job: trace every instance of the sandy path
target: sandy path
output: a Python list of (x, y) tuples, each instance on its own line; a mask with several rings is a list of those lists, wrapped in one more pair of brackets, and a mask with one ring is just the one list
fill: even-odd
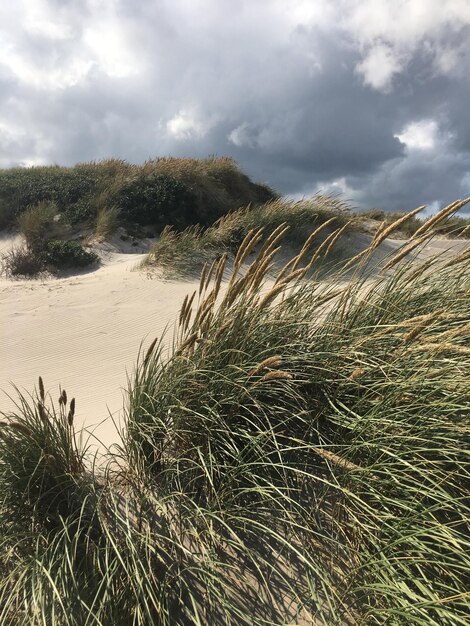
[(116, 440), (116, 434), (111, 420), (106, 419), (110, 412), (117, 416), (123, 404), (123, 390), (126, 386), (126, 370), (131, 371), (142, 340), (149, 342), (174, 320), (185, 294), (192, 289), (193, 284), (186, 282), (165, 282), (155, 279), (149, 280), (145, 274), (134, 270), (142, 255), (112, 254), (101, 268), (93, 272), (67, 278), (32, 281), (10, 281), (0, 278), (0, 411), (10, 410), (13, 404), (4, 394), (13, 392), (12, 382), (20, 388), (31, 392), (40, 374), (54, 398), (58, 397), (59, 384), (66, 389), (69, 397), (76, 396), (78, 423), (85, 424), (106, 446)]

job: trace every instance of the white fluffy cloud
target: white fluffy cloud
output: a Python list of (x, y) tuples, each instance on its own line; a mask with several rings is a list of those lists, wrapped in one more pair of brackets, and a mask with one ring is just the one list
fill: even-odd
[(402, 65), (399, 58), (391, 47), (387, 45), (380, 44), (370, 48), (365, 57), (356, 67), (358, 73), (362, 74), (366, 84), (371, 86), (375, 89), (389, 91), (393, 77), (401, 71)]
[(433, 120), (419, 120), (421, 121), (409, 123), (400, 134), (396, 135), (398, 139), (411, 149), (426, 150), (431, 150), (436, 146), (438, 129), (437, 123)]

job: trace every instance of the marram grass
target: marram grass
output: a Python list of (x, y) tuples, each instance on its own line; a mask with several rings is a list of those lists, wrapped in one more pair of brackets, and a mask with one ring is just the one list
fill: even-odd
[[(310, 274), (315, 253), (310, 243), (273, 278), (269, 272), (286, 230), (280, 224), (266, 239), (259, 228), (249, 231), (230, 265), (225, 256), (202, 270), (200, 287), (183, 302), (169, 349), (159, 338), (140, 356), (130, 382), (119, 470), (111, 463), (107, 471), (93, 471), (76, 439), (66, 397), (55, 412), (47, 400), (42, 382), (33, 398), (22, 398), (14, 415), (6, 417), (0, 431), (1, 541), (0, 623), (19, 625), (281, 624), (454, 626), (467, 623), (469, 608), (469, 480), (470, 278), (466, 251), (451, 257), (409, 261), (400, 248), (382, 275), (371, 277), (365, 268), (381, 234), (344, 274), (340, 270), (324, 284)], [(432, 236), (432, 226), (416, 235), (422, 246)]]

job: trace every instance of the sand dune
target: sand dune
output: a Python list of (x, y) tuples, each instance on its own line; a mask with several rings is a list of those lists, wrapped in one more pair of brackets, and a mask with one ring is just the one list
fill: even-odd
[[(126, 370), (130, 372), (136, 360), (140, 343), (144, 340), (144, 345), (163, 333), (165, 327), (173, 322), (185, 295), (197, 287), (197, 281), (166, 282), (155, 278), (150, 279), (144, 272), (134, 271), (143, 254), (125, 254), (113, 251), (112, 247), (105, 251), (102, 266), (94, 271), (68, 277), (12, 281), (0, 277), (0, 318), (1, 322), (0, 351), (0, 411), (9, 411), (14, 404), (4, 393), (14, 394), (13, 383), (23, 390), (32, 391), (39, 375), (43, 377), (46, 386), (55, 399), (59, 394), (59, 385), (66, 389), (69, 397), (75, 396), (77, 403), (77, 421), (106, 446), (116, 441), (117, 436), (110, 414), (118, 420), (123, 403), (123, 391), (126, 386)], [(463, 241), (436, 240), (427, 246), (424, 255), (469, 245)], [(12, 240), (4, 237), (0, 242), (0, 251), (11, 246)], [(390, 241), (387, 245), (391, 249), (398, 247), (397, 241)]]

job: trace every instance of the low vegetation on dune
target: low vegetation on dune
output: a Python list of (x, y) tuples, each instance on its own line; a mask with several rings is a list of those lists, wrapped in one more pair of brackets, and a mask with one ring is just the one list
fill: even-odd
[(300, 250), (309, 238), (316, 237), (316, 244), (320, 245), (333, 230), (338, 234), (337, 241), (345, 231), (357, 228), (355, 217), (346, 203), (335, 197), (318, 195), (312, 198), (296, 201), (281, 199), (272, 200), (262, 205), (243, 207), (224, 216), (215, 222), (211, 227), (204, 229), (199, 226), (193, 226), (179, 231), (170, 226), (166, 227), (142, 264), (144, 269), (158, 268), (167, 277), (199, 274), (205, 262), (209, 263), (225, 254), (233, 256), (245, 236), (252, 230), (261, 228), (267, 236), (281, 225), (285, 226), (288, 231), (284, 239), (284, 244)]
[(141, 354), (130, 378), (121, 449), (96, 469), (74, 430), (75, 403), (63, 390), (57, 403), (46, 395), (42, 379), (31, 397), (20, 396), (16, 411), (4, 417), (0, 429), (0, 623), (13, 625), (126, 626), (224, 624), (248, 625), (289, 624), (424, 626), (454, 626), (468, 623), (468, 574), (470, 570), (468, 477), (470, 345), (470, 281), (468, 249), (445, 258), (407, 261), (465, 201), (442, 210), (389, 258), (382, 274), (371, 279), (366, 264), (376, 248), (401, 222), (381, 228), (369, 247), (348, 262), (354, 274), (338, 272), (325, 284), (309, 274), (319, 254), (327, 253), (340, 225), (320, 252), (313, 238), (269, 281), (269, 269), (287, 232), (283, 223), (266, 235), (257, 223), (246, 233), (229, 267), (226, 256), (203, 268), (198, 289), (184, 299), (169, 349), (159, 337)]
[[(93, 253), (79, 247), (83, 244), (99, 243), (109, 238), (121, 227), (123, 240), (131, 235), (135, 241), (144, 237), (161, 236), (144, 264), (147, 270), (157, 266), (167, 277), (198, 273), (205, 262), (209, 262), (225, 253), (233, 254), (249, 229), (263, 227), (267, 234), (284, 222), (290, 227), (286, 243), (300, 250), (311, 231), (331, 219), (318, 241), (318, 245), (337, 227), (344, 228), (335, 245), (339, 258), (345, 257), (341, 250), (343, 233), (351, 230), (373, 232), (381, 226), (385, 228), (403, 217), (401, 228), (395, 236), (406, 238), (414, 235), (424, 224), (419, 216), (373, 210), (363, 213), (353, 212), (346, 203), (335, 197), (318, 195), (312, 198), (295, 201), (280, 198), (269, 186), (251, 181), (240, 169), (233, 159), (226, 157), (210, 157), (203, 159), (166, 157), (149, 160), (140, 166), (116, 159), (80, 164), (71, 167), (49, 166), (0, 169), (0, 228), (19, 228), (25, 239), (25, 245), (11, 251), (3, 257), (1, 270), (9, 276), (36, 276), (43, 272), (95, 264), (98, 259)], [(465, 237), (470, 235), (469, 219), (454, 216), (436, 230), (437, 235)], [(54, 254), (60, 248), (67, 256)], [(50, 240), (57, 242), (48, 250)]]
[[(120, 225), (141, 236), (151, 230), (151, 235), (160, 232), (169, 224), (180, 230), (196, 223), (205, 227), (232, 210), (251, 204), (255, 206), (277, 197), (268, 186), (254, 183), (243, 173), (232, 159), (225, 157), (204, 159), (174, 158), (161, 158), (147, 161), (142, 165), (134, 165), (115, 159), (77, 165), (71, 168), (55, 166), (27, 168), (15, 168), (0, 170), (0, 228), (18, 226), (25, 239), (26, 245), (10, 252), (3, 258), (3, 271), (11, 276), (34, 276), (46, 270), (62, 269), (65, 262), (68, 267), (80, 267), (96, 262), (96, 256), (80, 248), (80, 241), (93, 236), (97, 242), (110, 237)], [(50, 239), (62, 241), (51, 249), (46, 251)], [(55, 254), (60, 247), (61, 255)]]
[[(179, 230), (167, 225), (142, 264), (142, 268), (148, 271), (155, 269), (168, 278), (191, 276), (198, 274), (205, 263), (210, 263), (225, 254), (232, 258), (242, 240), (251, 229), (262, 228), (267, 236), (282, 224), (287, 228), (283, 243), (290, 248), (294, 255), (308, 242), (315, 245), (319, 251), (317, 259), (323, 262), (327, 257), (329, 266), (346, 261), (357, 252), (352, 241), (344, 237), (352, 233), (366, 233), (372, 237), (379, 234), (381, 244), (389, 235), (399, 239), (407, 239), (420, 234), (426, 227), (426, 220), (419, 219), (419, 215), (426, 207), (422, 206), (410, 212), (384, 214), (383, 210), (361, 213), (354, 212), (347, 203), (334, 196), (317, 195), (311, 198), (297, 201), (282, 199), (271, 200), (263, 205), (244, 207), (225, 215), (207, 229), (198, 225)], [(434, 232), (435, 236), (444, 234), (459, 236), (470, 234), (469, 220), (454, 216), (455, 211), (444, 220), (436, 220)]]
[(117, 159), (111, 159), (77, 165), (73, 167), (49, 166), (4, 169), (0, 170), (0, 228), (16, 223), (24, 212), (40, 203), (54, 203), (63, 223), (73, 225), (78, 223), (91, 225), (103, 223), (103, 211), (119, 212), (119, 218), (123, 224), (153, 225), (161, 230), (168, 223), (180, 229), (195, 223), (207, 226), (226, 213), (249, 203), (258, 204), (275, 198), (276, 194), (266, 185), (254, 183), (241, 171), (233, 159), (226, 157), (210, 157), (205, 159), (175, 158), (168, 157), (149, 160), (140, 166)]
[[(440, 223), (436, 228), (435, 233), (438, 236), (442, 236), (470, 238), (470, 218), (454, 215), (444, 222)], [(361, 220), (372, 220), (389, 225), (404, 216), (406, 212), (388, 212), (378, 209), (358, 213)], [(403, 237), (411, 237), (423, 226), (423, 222), (419, 216), (415, 216), (403, 223), (399, 234)]]
[(72, 268), (83, 268), (97, 263), (99, 259), (95, 253), (84, 248), (79, 241), (70, 240), (66, 238), (69, 233), (69, 229), (57, 220), (57, 207), (55, 203), (44, 201), (30, 207), (19, 216), (19, 228), (24, 240), (24, 244), (14, 247), (2, 256), (0, 265), (2, 272), (9, 277), (34, 277), (43, 273)]

